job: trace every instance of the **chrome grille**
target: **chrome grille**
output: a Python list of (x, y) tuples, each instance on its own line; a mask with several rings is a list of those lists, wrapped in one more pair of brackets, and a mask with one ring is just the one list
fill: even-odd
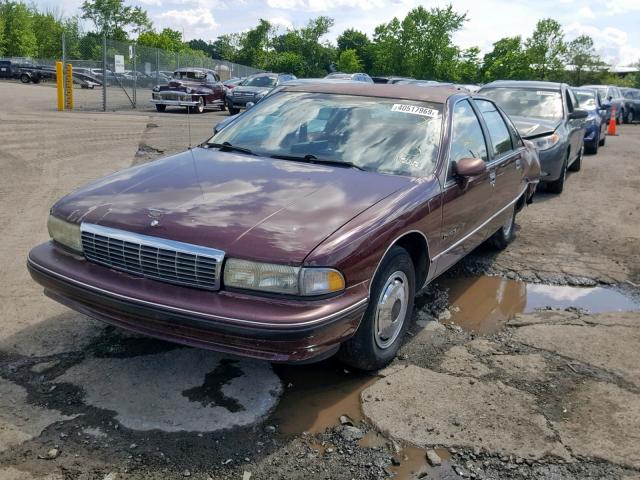
[(211, 248), (149, 236), (142, 235), (92, 224), (82, 223), (81, 230), (83, 251), (87, 260), (117, 270), (169, 283), (211, 290), (218, 290), (220, 286), (220, 273), (224, 252)]
[(182, 100), (185, 98), (185, 94), (179, 93), (165, 92), (161, 92), (160, 95), (162, 99), (169, 100)]

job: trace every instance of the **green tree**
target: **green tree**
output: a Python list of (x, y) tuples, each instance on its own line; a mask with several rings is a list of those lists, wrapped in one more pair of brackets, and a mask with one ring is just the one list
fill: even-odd
[(37, 58), (61, 58), (62, 54), (62, 35), (64, 31), (64, 25), (61, 19), (56, 19), (52, 12), (39, 12), (33, 8), (32, 14), (34, 29), (37, 45)]
[(402, 21), (395, 18), (388, 23), (377, 26), (374, 33), (374, 47), (373, 72), (377, 74), (408, 75), (423, 79), (450, 80), (455, 78), (460, 51), (452, 42), (452, 35), (461, 28), (466, 19), (466, 14), (457, 13), (450, 4), (447, 8), (433, 8), (428, 10), (420, 6), (410, 11)]
[(131, 6), (125, 5), (124, 0), (84, 0), (81, 9), (83, 19), (92, 20), (98, 33), (103, 34), (110, 38), (118, 40), (127, 40), (128, 36), (127, 31), (129, 30), (138, 34), (151, 29), (152, 25), (145, 10), (138, 6)]
[(240, 43), (240, 35), (236, 33), (232, 34), (220, 35), (211, 45), (212, 49), (212, 56), (215, 58), (219, 58), (235, 62)]
[(501, 79), (526, 79), (530, 77), (530, 68), (528, 59), (524, 52), (522, 41), (520, 36), (503, 38), (494, 43), (492, 51), (484, 55), (482, 67), (482, 77), (485, 82)]
[[(0, 14), (0, 56), (4, 56), (5, 54), (5, 21), (4, 16)], [(0, 13), (2, 13), (2, 8), (0, 5)]]
[(568, 73), (568, 81), (573, 84), (580, 85), (594, 81), (601, 71), (606, 67), (606, 63), (599, 57), (595, 50), (593, 41), (591, 37), (587, 35), (581, 35), (576, 38), (567, 44), (565, 59), (570, 70)]
[(354, 50), (361, 61), (363, 70), (358, 71), (363, 71), (370, 72), (372, 68), (372, 46), (371, 41), (366, 34), (354, 29), (347, 29), (337, 37), (338, 55), (347, 50)]
[(357, 53), (355, 49), (348, 49), (341, 52), (336, 65), (337, 71), (348, 73), (363, 72), (363, 65), (359, 58)]
[(270, 35), (273, 30), (271, 23), (264, 19), (260, 19), (257, 26), (243, 34), (240, 39), (240, 48), (236, 55), (237, 62), (252, 66), (259, 66), (263, 64), (265, 60), (267, 47), (269, 46)]
[(457, 74), (455, 80), (459, 82), (468, 83), (478, 83), (480, 80), (481, 72), (480, 49), (477, 47), (471, 47), (462, 51), (459, 58), (457, 68)]
[(186, 49), (187, 47), (182, 41), (182, 32), (168, 28), (164, 28), (161, 32), (150, 31), (142, 32), (137, 39), (137, 44), (157, 48), (172, 52), (178, 52)]
[(268, 55), (265, 64), (263, 65), (265, 69), (270, 71), (291, 73), (297, 76), (303, 76), (306, 69), (305, 59), (299, 53), (287, 51), (289, 52), (274, 52)]
[(32, 12), (25, 4), (11, 1), (7, 1), (0, 4), (0, 16), (3, 20), (4, 26), (4, 54), (8, 56), (27, 57), (32, 57), (37, 56), (38, 52), (36, 36), (34, 30), (34, 25)]
[(563, 60), (566, 52), (566, 45), (564, 39), (564, 35), (560, 23), (553, 19), (549, 18), (538, 21), (532, 36), (525, 42), (526, 52), (533, 74), (533, 78), (541, 80), (550, 80), (557, 79), (563, 74), (565, 65)]

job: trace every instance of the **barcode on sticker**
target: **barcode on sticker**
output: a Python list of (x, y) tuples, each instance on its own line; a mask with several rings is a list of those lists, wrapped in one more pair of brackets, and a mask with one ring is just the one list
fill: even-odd
[(393, 104), (391, 111), (407, 113), (411, 114), (424, 116), (436, 118), (439, 113), (438, 111), (430, 108), (404, 104)]

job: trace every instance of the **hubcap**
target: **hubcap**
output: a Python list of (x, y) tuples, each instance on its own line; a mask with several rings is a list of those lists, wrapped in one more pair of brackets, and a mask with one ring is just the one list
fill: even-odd
[(514, 220), (514, 216), (512, 211), (511, 214), (506, 222), (503, 226), (503, 232), (505, 237), (509, 237), (511, 235), (511, 231), (513, 227)]
[(409, 283), (405, 274), (401, 271), (395, 271), (387, 280), (383, 288), (377, 304), (375, 316), (375, 330), (374, 334), (376, 343), (381, 349), (386, 349), (395, 342), (402, 328), (407, 311), (407, 305), (409, 297)]

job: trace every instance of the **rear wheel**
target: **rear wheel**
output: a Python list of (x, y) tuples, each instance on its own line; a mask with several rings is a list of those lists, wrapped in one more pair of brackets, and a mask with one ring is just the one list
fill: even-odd
[(499, 250), (503, 250), (512, 242), (515, 237), (515, 220), (516, 214), (515, 203), (510, 211), (510, 214), (503, 225), (499, 228), (489, 240), (489, 243), (495, 248)]
[(552, 193), (561, 194), (563, 190), (567, 174), (567, 171), (568, 151), (563, 162), (562, 168), (560, 176), (557, 180), (550, 182), (546, 183), (547, 190)]
[(415, 290), (415, 270), (411, 258), (405, 249), (395, 245), (389, 251), (383, 260), (372, 282), (370, 302), (357, 331), (354, 336), (341, 345), (338, 355), (341, 361), (353, 367), (365, 370), (378, 370), (392, 361), (401, 345), (405, 333), (409, 325), (413, 310)]
[(156, 110), (159, 112), (165, 112), (166, 108), (166, 105), (158, 104), (156, 104)]

